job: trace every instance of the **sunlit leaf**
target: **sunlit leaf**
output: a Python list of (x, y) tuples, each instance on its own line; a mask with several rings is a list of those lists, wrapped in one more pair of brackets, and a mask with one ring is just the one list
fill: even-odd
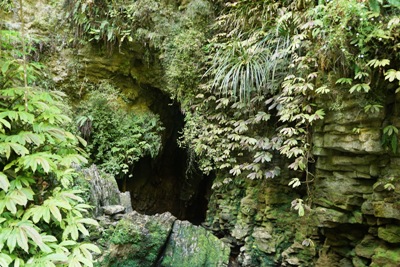
[(0, 188), (4, 190), (6, 192), (7, 192), (10, 184), (8, 179), (6, 175), (2, 172), (0, 172)]

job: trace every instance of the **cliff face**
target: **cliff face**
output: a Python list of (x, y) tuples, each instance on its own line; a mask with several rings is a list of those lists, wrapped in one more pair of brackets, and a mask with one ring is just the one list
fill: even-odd
[[(327, 113), (325, 119), (316, 126), (313, 133), (314, 153), (315, 163), (313, 167), (311, 189), (312, 209), (303, 217), (298, 217), (290, 206), (291, 201), (302, 195), (301, 191), (296, 192), (288, 186), (288, 173), (282, 173), (280, 177), (273, 180), (257, 181), (235, 181), (229, 184), (214, 188), (210, 201), (206, 221), (210, 228), (228, 241), (236, 249), (237, 261), (241, 266), (273, 266), (278, 263), (287, 266), (397, 266), (399, 262), (399, 203), (399, 157), (390, 152), (382, 146), (382, 129), (388, 120), (397, 122), (393, 125), (398, 126), (398, 110), (392, 107), (393, 96), (386, 96), (388, 105), (381, 112), (371, 113), (360, 112), (360, 102), (341, 93), (340, 100), (321, 99)], [(275, 163), (282, 166), (282, 162)]]
[[(272, 164), (280, 165), (283, 171), (279, 177), (267, 180), (251, 180), (239, 178), (225, 183), (225, 177), (217, 171), (213, 188), (209, 178), (202, 175), (186, 176), (189, 158), (185, 151), (178, 148), (176, 141), (184, 120), (178, 105), (172, 105), (163, 85), (163, 68), (154, 61), (152, 65), (147, 64), (139, 45), (116, 51), (111, 55), (96, 46), (86, 44), (77, 50), (68, 47), (63, 28), (57, 26), (57, 19), (61, 6), (52, 6), (43, 1), (37, 1), (26, 6), (26, 23), (31, 34), (45, 38), (49, 36), (55, 39), (44, 44), (45, 63), (49, 66), (53, 82), (68, 93), (74, 104), (84, 98), (88, 83), (95, 83), (101, 80), (108, 80), (121, 91), (127, 109), (133, 112), (151, 111), (160, 115), (166, 129), (163, 138), (163, 152), (156, 160), (142, 159), (133, 173), (133, 179), (120, 186), (131, 191), (133, 208), (151, 214), (170, 210), (174, 215), (199, 222), (204, 219), (204, 208), (208, 202), (204, 226), (231, 246), (232, 266), (356, 266), (398, 266), (400, 261), (400, 158), (382, 146), (382, 130), (390, 120), (395, 127), (400, 128), (399, 111), (393, 103), (395, 96), (384, 96), (387, 105), (380, 111), (366, 114), (360, 107), (361, 102), (354, 97), (347, 97), (348, 92), (335, 88), (335, 98), (325, 98), (319, 100), (326, 113), (325, 119), (313, 128), (313, 151), (315, 162), (310, 165), (312, 177), (310, 185), (311, 210), (306, 210), (305, 216), (299, 217), (291, 206), (292, 201), (306, 196), (305, 184), (295, 190), (288, 186), (290, 179), (286, 160), (278, 159)], [(11, 12), (6, 15), (5, 28), (19, 29), (16, 13)], [(44, 16), (45, 12), (54, 16)]]
[(338, 259), (344, 264), (358, 266), (398, 266), (399, 259), (396, 255), (399, 249), (397, 237), (399, 216), (398, 212), (399, 198), (399, 174), (398, 157), (382, 147), (382, 130), (386, 125), (388, 121), (394, 122), (394, 126), (398, 127), (398, 110), (392, 106), (395, 96), (386, 95), (386, 107), (380, 112), (366, 114), (359, 109), (359, 101), (342, 96), (342, 100), (338, 103), (331, 101), (326, 103), (327, 109), (335, 104), (339, 104), (338, 109), (331, 109), (322, 124), (315, 130), (314, 137), (316, 161), (314, 199), (316, 215), (318, 219), (318, 227), (323, 235), (323, 259), (334, 261)]

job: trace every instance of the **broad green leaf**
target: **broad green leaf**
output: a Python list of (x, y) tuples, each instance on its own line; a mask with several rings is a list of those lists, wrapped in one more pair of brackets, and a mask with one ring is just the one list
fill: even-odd
[(16, 238), (18, 246), (24, 250), (26, 252), (28, 252), (29, 247), (28, 244), (28, 239), (26, 234), (24, 230), (23, 232), (23, 228), (19, 228), (18, 230), (17, 228), (16, 235), (17, 236)]
[(31, 207), (32, 215), (33, 213), (32, 220), (35, 223), (39, 222), (39, 220), (43, 217), (44, 213), (44, 209), (48, 208), (47, 207), (41, 206), (36, 206), (32, 208)]
[(22, 259), (18, 258), (17, 258), (15, 259), (14, 260), (14, 267), (24, 266), (24, 261)]
[(70, 225), (66, 228), (70, 227), (70, 231), (71, 237), (73, 240), (77, 240), (79, 238), (79, 234), (77, 225)]
[(76, 241), (70, 240), (66, 240), (62, 242), (61, 241), (60, 246), (74, 246), (78, 243)]
[(380, 13), (380, 4), (378, 0), (369, 0), (369, 4), (371, 11), (375, 12), (376, 13)]
[(31, 124), (34, 122), (35, 118), (34, 114), (27, 112), (23, 111), (19, 111), (19, 116), (21, 121)]
[(295, 188), (301, 185), (301, 183), (299, 179), (300, 178), (293, 178), (289, 183), (288, 185), (293, 187), (294, 188)]
[(82, 267), (81, 263), (80, 262), (77, 258), (73, 258), (71, 259), (70, 257), (68, 267)]
[(79, 223), (77, 225), (78, 230), (85, 236), (89, 236), (89, 232), (88, 231), (84, 226), (83, 224)]
[(3, 63), (1, 69), (2, 74), (4, 77), (7, 71), (8, 71), (9, 67), (13, 62), (12, 60), (3, 62), (1, 63)]
[(395, 7), (400, 8), (400, 0), (388, 0), (389, 4), (390, 4)]
[(378, 67), (382, 67), (390, 64), (390, 60), (386, 59), (381, 60), (375, 59), (371, 60), (367, 63), (367, 65), (375, 68)]
[(7, 238), (7, 246), (10, 251), (10, 253), (11, 251), (12, 253), (15, 248), (17, 243), (17, 236), (15, 228), (14, 230), (12, 230), (10, 234)]
[(85, 147), (87, 146), (87, 141), (81, 137), (80, 136), (76, 136), (76, 137), (81, 144)]
[(393, 69), (389, 69), (389, 70), (385, 72), (385, 80), (389, 80), (389, 82), (393, 82), (396, 78), (396, 80), (400, 80), (400, 71), (397, 71)]
[(42, 237), (42, 241), (47, 243), (51, 243), (59, 241), (53, 236), (51, 235), (41, 235)]
[(351, 84), (353, 81), (353, 79), (349, 78), (341, 78), (337, 80), (336, 83), (337, 84), (347, 84), (351, 85)]
[(50, 208), (51, 213), (54, 217), (56, 220), (60, 222), (62, 220), (62, 216), (57, 206), (53, 204), (54, 205), (49, 205), (49, 210)]
[(369, 77), (369, 73), (365, 72), (361, 72), (361, 71), (357, 73), (354, 78), (357, 79), (363, 79), (365, 77)]
[(11, 129), (11, 124), (6, 120), (2, 118), (0, 118), (0, 123), (9, 129)]
[(7, 117), (12, 121), (14, 121), (18, 119), (18, 112), (16, 111), (9, 110), (1, 112), (0, 113), (0, 118), (4, 118)]
[(0, 266), (3, 267), (9, 267), (9, 263), (10, 265), (12, 261), (12, 259), (9, 255), (2, 253), (0, 253)]
[(330, 92), (330, 89), (325, 85), (324, 85), (320, 87), (315, 90), (317, 92), (315, 93), (321, 94), (325, 94)]
[(87, 159), (84, 157), (78, 154), (71, 154), (63, 156), (61, 161), (60, 162), (61, 165), (64, 166), (68, 167), (72, 166), (73, 163), (77, 164), (86, 163), (87, 163)]
[(22, 163), (24, 167), (24, 169), (26, 169), (30, 168), (34, 173), (37, 169), (38, 165), (40, 165), (45, 173), (49, 173), (51, 168), (51, 166), (55, 166), (51, 159), (47, 157), (49, 156), (48, 154), (46, 158), (46, 153), (38, 153), (30, 155), (29, 155), (25, 157), (22, 159)]
[(367, 84), (363, 83), (364, 84), (357, 84), (350, 88), (349, 92), (351, 93), (355, 92), (359, 92), (364, 91), (365, 93), (369, 92), (370, 88), (371, 87)]
[(45, 255), (43, 259), (48, 261), (57, 262), (66, 262), (68, 261), (68, 257), (65, 254), (61, 253), (51, 253), (53, 254)]
[(15, 143), (6, 142), (2, 142), (1, 144), (0, 142), (0, 154), (1, 154), (5, 155), (7, 159), (10, 157), (12, 149), (16, 154), (17, 154), (21, 156), (26, 156), (24, 155), (29, 154), (29, 151), (23, 146), (19, 144)]
[(2, 172), (0, 172), (0, 188), (4, 190), (6, 192), (7, 192), (10, 184), (8, 179), (6, 175)]
[(95, 245), (94, 244), (86, 243), (81, 245), (80, 244), (80, 248), (83, 248), (99, 254), (101, 253), (100, 249)]
[(44, 207), (43, 210), (43, 217), (42, 217), (45, 222), (49, 223), (50, 221), (51, 215), (49, 207)]

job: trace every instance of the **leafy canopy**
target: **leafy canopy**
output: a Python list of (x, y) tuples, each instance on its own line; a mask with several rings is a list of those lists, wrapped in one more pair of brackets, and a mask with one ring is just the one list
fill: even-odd
[(141, 158), (145, 156), (149, 156), (155, 158), (161, 150), (162, 142), (162, 134), (164, 129), (158, 116), (150, 112), (141, 112), (137, 113), (125, 110), (119, 101), (117, 89), (108, 82), (104, 81), (99, 84), (97, 89), (89, 93), (87, 100), (83, 101), (78, 108), (77, 124), (82, 137), (88, 141), (87, 151), (90, 155), (93, 161), (104, 171), (113, 175), (117, 178), (125, 178), (129, 176), (136, 162)]
[(19, 32), (0, 30), (0, 60), (1, 64), (0, 81), (0, 247), (0, 267), (12, 266), (67, 266), (71, 267), (86, 266), (93, 266), (92, 252), (101, 253), (95, 245), (81, 242), (80, 236), (90, 235), (85, 225), (97, 223), (92, 219), (86, 218), (85, 214), (89, 207), (79, 195), (81, 191), (71, 189), (76, 174), (71, 164), (82, 164), (86, 162), (78, 143), (80, 139), (64, 129), (70, 120), (64, 113), (62, 102), (63, 94), (56, 91), (46, 91), (32, 85), (41, 77), (39, 77), (41, 65), (36, 62), (26, 62), (29, 44)]

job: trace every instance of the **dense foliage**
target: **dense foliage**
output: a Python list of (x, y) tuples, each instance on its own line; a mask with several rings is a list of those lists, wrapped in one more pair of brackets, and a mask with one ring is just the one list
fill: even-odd
[[(225, 176), (226, 184), (235, 177), (258, 179), (276, 177), (280, 172), (272, 156), (281, 155), (292, 160), (289, 166), (295, 173), (289, 184), (294, 187), (305, 185), (309, 192), (312, 173), (307, 170), (313, 161), (312, 148), (312, 129), (325, 115), (326, 109), (341, 109), (340, 97), (344, 95), (362, 100), (361, 112), (378, 112), (394, 99), (400, 79), (398, 61), (400, 10), (399, 0), (375, 0), (363, 1), (349, 0), (315, 1), (307, 0), (285, 1), (190, 1), (189, 5), (179, 2), (142, 0), (126, 5), (120, 1), (100, 1), (97, 6), (78, 1), (68, 1), (69, 18), (79, 33), (95, 40), (104, 40), (107, 45), (139, 43), (153, 54), (157, 54), (165, 69), (166, 90), (179, 100), (186, 117), (186, 124), (180, 143), (195, 153), (201, 168), (205, 173), (217, 169), (220, 176)], [(392, 117), (388, 108), (386, 121), (382, 130), (382, 144), (393, 152), (397, 151), (397, 128), (392, 125)], [(296, 200), (293, 205), (300, 215), (304, 215), (303, 200)], [(331, 107), (324, 106), (323, 99), (337, 99)], [(206, 23), (215, 11), (216, 17), (211, 26)], [(361, 129), (354, 129), (355, 135)]]
[(148, 111), (136, 113), (125, 109), (119, 102), (117, 89), (104, 81), (98, 85), (98, 87), (89, 93), (86, 100), (82, 101), (76, 112), (80, 114), (77, 118), (78, 127), (82, 137), (88, 141), (87, 150), (96, 165), (106, 172), (113, 175), (117, 178), (125, 178), (131, 175), (134, 165), (141, 157), (148, 156), (155, 158), (161, 150), (162, 142), (162, 134), (164, 129), (158, 116)]
[(207, 1), (203, 0), (185, 1), (179, 7), (180, 1), (163, 1), (141, 0), (127, 3), (121, 0), (117, 1), (101, 0), (89, 3), (83, 0), (70, 0), (65, 2), (67, 17), (71, 24), (76, 43), (90, 41), (104, 44), (111, 53), (117, 47), (124, 50), (139, 46), (143, 48), (144, 60), (149, 64), (153, 64), (157, 61), (161, 61), (165, 74), (163, 78), (166, 87), (161, 89), (169, 92), (173, 98), (177, 98), (182, 102), (192, 102), (194, 90), (197, 86), (202, 75), (203, 60), (206, 56), (204, 46), (207, 36), (207, 27), (212, 16), (212, 5)]
[[(308, 171), (309, 163), (313, 162), (312, 153), (312, 126), (325, 115), (324, 108), (316, 99), (335, 98), (339, 90), (346, 90), (355, 97), (364, 99), (365, 105), (360, 112), (378, 112), (385, 104), (385, 97), (394, 93), (397, 88), (399, 6), (398, 1), (320, 1), (316, 6), (314, 1), (239, 1), (225, 5), (216, 21), (214, 28), (218, 32), (209, 44), (208, 71), (204, 74), (208, 81), (198, 88), (198, 103), (191, 107), (192, 114), (187, 116), (188, 123), (184, 135), (184, 142), (198, 154), (204, 170), (228, 168), (227, 181), (233, 176), (245, 174), (249, 179), (274, 177), (278, 172), (270, 163), (274, 150), (295, 161), (288, 167), (296, 171), (305, 172), (306, 181), (301, 181), (300, 176), (293, 178), (289, 185), (297, 187), (312, 180)], [(396, 129), (389, 125), (383, 129), (383, 145), (389, 145), (395, 152), (397, 145)], [(294, 206), (302, 216), (304, 211), (299, 204), (303, 201), (294, 201)]]
[(70, 121), (66, 115), (62, 99), (65, 95), (56, 91), (49, 91), (38, 88), (42, 66), (37, 62), (29, 62), (28, 59), (33, 51), (28, 38), (19, 32), (0, 30), (0, 39), (0, 156), (0, 266), (68, 266), (72, 267), (85, 266), (92, 266), (92, 252), (101, 253), (95, 245), (81, 242), (80, 236), (89, 236), (86, 224), (97, 224), (94, 220), (84, 217), (89, 207), (78, 194), (82, 192), (73, 189), (76, 174), (71, 164), (82, 164), (86, 162), (79, 147), (79, 140), (84, 141), (65, 130)]

